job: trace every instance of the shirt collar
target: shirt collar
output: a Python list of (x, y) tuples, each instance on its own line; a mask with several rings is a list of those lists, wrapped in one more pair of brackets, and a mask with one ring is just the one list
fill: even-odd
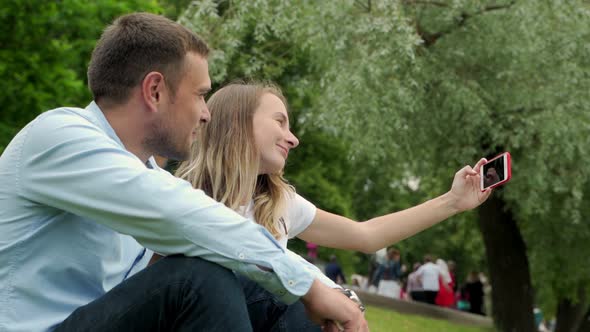
[[(123, 148), (126, 148), (122, 142), (104, 115), (102, 111), (95, 101), (93, 101), (85, 108), (93, 115), (93, 118), (97, 120), (93, 122), (102, 129), (110, 138), (114, 140)], [(150, 169), (160, 170), (160, 168), (157, 164), (153, 156), (150, 156), (148, 160), (145, 164)]]
[(93, 100), (86, 108), (86, 110), (90, 111), (93, 117), (98, 121), (94, 123), (99, 126), (107, 135), (118, 143), (121, 147), (126, 148), (122, 142), (116, 134), (114, 130), (109, 123), (104, 114), (100, 108)]

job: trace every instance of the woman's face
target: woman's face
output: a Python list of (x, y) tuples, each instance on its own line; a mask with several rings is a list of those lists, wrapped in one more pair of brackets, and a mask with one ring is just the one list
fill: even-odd
[(260, 163), (259, 174), (271, 174), (281, 172), (284, 167), (290, 149), (295, 148), (299, 143), (298, 139), (292, 134), (289, 128), (289, 122), (286, 108), (280, 98), (270, 93), (264, 93), (261, 98), (259, 107), (256, 110), (253, 117), (253, 128), (256, 147), (260, 155)]

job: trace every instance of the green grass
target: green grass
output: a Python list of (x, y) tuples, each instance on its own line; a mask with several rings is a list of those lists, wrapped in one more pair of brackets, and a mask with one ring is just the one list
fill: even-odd
[(473, 327), (451, 323), (447, 321), (400, 313), (372, 306), (367, 306), (366, 316), (369, 326), (371, 332), (456, 332), (495, 332), (492, 328)]

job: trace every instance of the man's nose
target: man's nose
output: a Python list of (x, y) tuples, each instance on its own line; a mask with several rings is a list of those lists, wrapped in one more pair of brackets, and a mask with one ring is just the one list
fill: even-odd
[(209, 110), (206, 104), (205, 105), (201, 113), (201, 122), (207, 123), (210, 121), (211, 117), (210, 111)]

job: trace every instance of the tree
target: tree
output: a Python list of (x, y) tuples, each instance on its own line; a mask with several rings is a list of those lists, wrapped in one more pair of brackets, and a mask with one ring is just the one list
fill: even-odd
[[(584, 166), (590, 161), (585, 149), (589, 144), (590, 106), (590, 51), (588, 47), (590, 18), (588, 3), (583, 1), (443, 1), (386, 1), (292, 2), (273, 0), (252, 1), (202, 1), (192, 6), (182, 19), (216, 45), (212, 59), (214, 78), (220, 82), (238, 73), (247, 75), (272, 74), (264, 77), (281, 78), (280, 83), (304, 102), (296, 118), (300, 129), (320, 128), (346, 142), (354, 166), (363, 165), (368, 171), (356, 184), (367, 183), (366, 174), (395, 164), (395, 171), (380, 173), (392, 177), (377, 187), (411, 178), (420, 179), (420, 192), (427, 196), (447, 190), (452, 172), (460, 166), (508, 149), (514, 157), (513, 180), (480, 209), (478, 215), (493, 287), (494, 320), (502, 331), (533, 330), (532, 301), (562, 310), (584, 312), (582, 294), (586, 294), (590, 267), (585, 262), (590, 250), (586, 243), (590, 230), (587, 213), (589, 168)], [(452, 227), (450, 222), (439, 227)]]
[(143, 1), (139, 0), (123, 1), (105, 0), (89, 2), (78, 0), (49, 1), (19, 0), (6, 0), (0, 9), (0, 18), (3, 32), (0, 36), (0, 77), (4, 78), (0, 82), (0, 104), (3, 105), (0, 117), (0, 153), (20, 128), (40, 113), (52, 108), (67, 105), (82, 106), (91, 99), (86, 84), (86, 70), (92, 49), (103, 28), (117, 16), (129, 12), (138, 10), (158, 12), (159, 8), (155, 1)]
[[(517, 179), (480, 209), (480, 219), (494, 291), (494, 319), (501, 330), (532, 330), (532, 289), (528, 269), (530, 259), (538, 288), (549, 287), (556, 298), (571, 299), (576, 304), (580, 284), (587, 284), (588, 267), (581, 263), (588, 254), (588, 248), (582, 248), (589, 224), (583, 213), (588, 173), (587, 169), (575, 166), (589, 157), (583, 152), (588, 143), (586, 132), (589, 121), (589, 98), (584, 92), (590, 88), (587, 46), (576, 41), (588, 39), (588, 9), (580, 2), (541, 4), (529, 1), (496, 3), (455, 1), (450, 4), (407, 1), (406, 11), (425, 43), (417, 49), (422, 68), (418, 74), (423, 108), (407, 109), (398, 114), (407, 118), (407, 127), (421, 128), (420, 135), (408, 135), (414, 148), (431, 146), (429, 167), (453, 156), (471, 156), (474, 160), (478, 153), (490, 156), (504, 150), (510, 150), (516, 158), (515, 174), (527, 174)], [(555, 269), (547, 272), (547, 261), (556, 261), (555, 266), (567, 267), (567, 276)], [(551, 251), (546, 250), (546, 243), (554, 243)], [(455, 142), (472, 142), (468, 146)]]
[[(432, 107), (442, 105), (452, 112), (437, 112), (435, 117), (420, 123), (427, 128), (427, 121), (458, 122), (461, 126), (445, 132), (445, 138), (450, 142), (466, 138), (490, 156), (506, 149), (511, 151), (516, 161), (515, 174), (527, 174), (518, 178), (480, 209), (480, 225), (485, 243), (493, 291), (495, 321), (501, 330), (532, 330), (530, 311), (533, 299), (533, 290), (529, 275), (529, 259), (537, 288), (551, 288), (554, 297), (578, 302), (579, 284), (587, 284), (588, 268), (581, 263), (589, 253), (578, 234), (587, 234), (589, 225), (582, 215), (584, 201), (589, 200), (583, 193), (589, 173), (576, 165), (587, 157), (583, 150), (588, 141), (583, 133), (589, 122), (589, 98), (579, 93), (589, 88), (587, 49), (576, 42), (587, 38), (588, 10), (580, 3), (543, 3), (522, 1), (460, 9), (448, 28), (434, 27), (422, 28), (425, 36), (437, 35), (436, 31), (445, 31), (428, 44), (431, 62), (447, 81), (432, 80), (443, 89), (427, 95)], [(421, 8), (418, 12), (429, 15), (452, 8)], [(567, 267), (567, 274), (547, 267)], [(453, 149), (439, 149), (443, 153), (454, 153)], [(503, 41), (499, 46), (494, 40)], [(564, 174), (571, 169), (574, 173)]]

